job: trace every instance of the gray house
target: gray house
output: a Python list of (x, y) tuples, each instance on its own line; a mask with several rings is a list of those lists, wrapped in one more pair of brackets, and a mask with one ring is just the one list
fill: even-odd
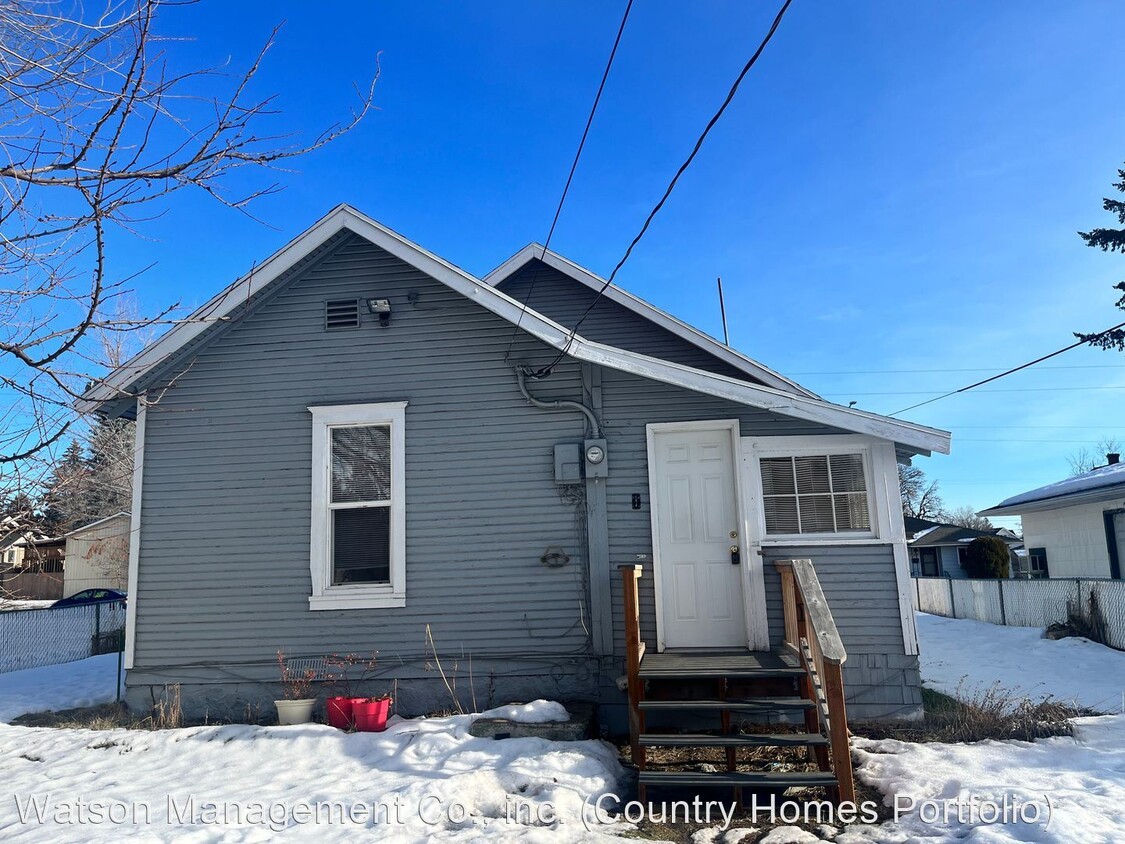
[(899, 501), (896, 462), (950, 448), (946, 432), (834, 404), (540, 246), (529, 246), (481, 280), (346, 206), (340, 206), (87, 393), (84, 407), (137, 420), (137, 448), (129, 576), (127, 700), (140, 708), (179, 683), (187, 713), (241, 712), (247, 703), (276, 697), (276, 651), (302, 657), (378, 649), (381, 663), (376, 689), (396, 683), (399, 710), (408, 715), (450, 706), (448, 691), (434, 670), (427, 629), (466, 706), (542, 697), (597, 702), (607, 723), (623, 725), (624, 604), (618, 565), (640, 565), (640, 630), (650, 653), (760, 652), (778, 648), (785, 638), (778, 559), (810, 558), (848, 655), (842, 674), (852, 717), (913, 717), (920, 711), (918, 652), (909, 588), (910, 566)]

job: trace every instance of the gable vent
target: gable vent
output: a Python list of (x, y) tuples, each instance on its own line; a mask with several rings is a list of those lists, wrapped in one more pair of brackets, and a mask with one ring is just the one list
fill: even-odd
[(325, 306), (325, 330), (353, 329), (359, 327), (359, 299), (345, 300), (326, 301)]

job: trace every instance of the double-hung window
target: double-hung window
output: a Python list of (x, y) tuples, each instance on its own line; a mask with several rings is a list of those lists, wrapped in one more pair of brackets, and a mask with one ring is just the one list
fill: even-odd
[(310, 603), (311, 609), (351, 609), (405, 606), (405, 501), (404, 468), (405, 402), (393, 403), (309, 407), (313, 417), (311, 556), (312, 592)]
[(765, 440), (754, 450), (765, 539), (805, 536), (861, 539), (876, 537), (870, 449), (863, 445), (827, 444), (821, 437), (820, 445), (815, 441), (800, 445), (772, 444)]

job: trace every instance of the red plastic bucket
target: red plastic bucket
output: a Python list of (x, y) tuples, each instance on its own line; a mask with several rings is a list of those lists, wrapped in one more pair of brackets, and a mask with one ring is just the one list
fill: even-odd
[(386, 698), (379, 700), (373, 700), (353, 701), (352, 710), (356, 729), (365, 732), (385, 731), (391, 700)]
[(342, 730), (351, 729), (354, 723), (354, 704), (365, 702), (365, 698), (339, 696), (328, 699), (326, 705), (327, 717), (329, 725)]

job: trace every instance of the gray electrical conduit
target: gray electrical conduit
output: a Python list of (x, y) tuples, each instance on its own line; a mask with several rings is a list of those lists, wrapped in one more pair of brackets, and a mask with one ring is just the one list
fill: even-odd
[(564, 400), (544, 401), (532, 397), (528, 391), (525, 382), (527, 373), (523, 366), (516, 366), (515, 370), (520, 391), (530, 404), (538, 408), (549, 410), (576, 410), (582, 412), (589, 421), (593, 434), (593, 438), (598, 439), (602, 438), (600, 425), (593, 411), (582, 403), (575, 401)]

